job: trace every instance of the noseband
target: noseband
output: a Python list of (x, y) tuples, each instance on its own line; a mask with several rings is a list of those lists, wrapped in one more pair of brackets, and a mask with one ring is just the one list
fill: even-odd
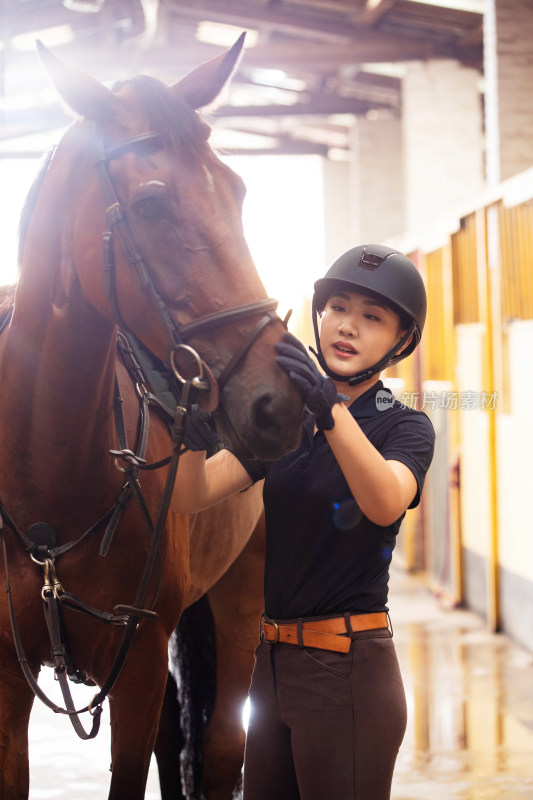
[(210, 390), (210, 383), (204, 376), (203, 361), (186, 343), (192, 336), (211, 331), (217, 327), (261, 315), (259, 320), (241, 346), (226, 365), (217, 380), (219, 390), (221, 390), (264, 328), (273, 321), (281, 321), (275, 311), (278, 304), (275, 299), (266, 299), (209, 314), (184, 325), (179, 325), (170, 312), (156, 288), (147, 265), (137, 246), (127, 217), (121, 205), (109, 171), (109, 163), (129, 152), (136, 152), (146, 144), (156, 146), (160, 141), (160, 136), (154, 131), (128, 139), (103, 151), (102, 157), (96, 163), (106, 203), (106, 219), (107, 229), (103, 236), (103, 260), (106, 279), (106, 291), (116, 321), (126, 332), (129, 328), (121, 315), (116, 288), (114, 244), (113, 233), (117, 233), (128, 264), (136, 273), (142, 291), (150, 291), (169, 337), (170, 351), (169, 361), (174, 375), (180, 382), (184, 382), (176, 362), (176, 355), (181, 348), (191, 351), (199, 367), (199, 373), (192, 381), (194, 388), (201, 390)]

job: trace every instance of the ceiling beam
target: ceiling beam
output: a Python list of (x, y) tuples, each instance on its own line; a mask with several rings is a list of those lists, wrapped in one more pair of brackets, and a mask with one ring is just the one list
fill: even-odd
[(230, 155), (248, 155), (252, 156), (261, 155), (319, 155), (327, 158), (330, 149), (328, 145), (300, 140), (281, 139), (271, 147), (253, 147), (249, 148), (243, 147), (225, 149), (225, 154)]
[(461, 38), (461, 45), (466, 48), (482, 48), (484, 40), (484, 26), (482, 20), (479, 25), (472, 29)]
[[(307, 36), (320, 39), (347, 43), (351, 40), (355, 42), (363, 36), (367, 36), (369, 28), (385, 16), (388, 11), (396, 4), (397, 0), (367, 0), (363, 10), (356, 18), (353, 8), (350, 4), (346, 4), (347, 13), (344, 20), (333, 19), (333, 15), (319, 9), (303, 8), (300, 12), (297, 5), (291, 8), (277, 3), (261, 5), (251, 4), (242, 0), (227, 0), (223, 4), (218, 0), (188, 0), (187, 4), (179, 0), (166, 0), (165, 6), (175, 20), (180, 18), (194, 21), (207, 20), (237, 26), (244, 30), (248, 28), (280, 34), (293, 35), (299, 38)], [(440, 18), (449, 10), (438, 6), (438, 13)], [(450, 16), (457, 17), (457, 10), (449, 9)], [(430, 5), (427, 12), (431, 13)]]
[(360, 14), (356, 18), (357, 25), (370, 28), (380, 21), (390, 9), (396, 4), (397, 0), (366, 0), (365, 6)]
[(246, 66), (268, 66), (284, 69), (296, 68), (307, 69), (313, 72), (326, 68), (335, 70), (339, 64), (384, 63), (435, 58), (452, 58), (461, 60), (468, 56), (471, 60), (475, 52), (468, 52), (458, 44), (437, 43), (427, 39), (404, 36), (390, 35), (369, 30), (352, 36), (349, 44), (327, 45), (316, 45), (312, 48), (304, 41), (285, 42), (271, 42), (266, 46), (261, 44), (246, 51), (242, 63)]
[[(167, 32), (173, 53), (171, 60), (163, 47), (134, 48), (126, 37), (123, 45), (109, 44), (109, 17), (114, 4), (108, 0), (97, 14), (81, 14), (58, 6), (33, 9), (31, 14), (15, 13), (11, 4), (6, 12), (4, 26), (9, 47), (9, 36), (22, 31), (32, 32), (42, 27), (71, 23), (78, 41), (71, 47), (77, 59), (81, 50), (91, 51), (86, 60), (96, 66), (101, 57), (109, 62), (115, 76), (123, 75), (129, 61), (168, 70), (170, 66), (188, 68), (220, 52), (220, 48), (180, 37), (176, 20), (186, 19), (189, 25), (207, 19), (229, 23), (240, 27), (272, 30), (276, 35), (245, 52), (242, 67), (257, 66), (289, 70), (302, 69), (314, 74), (318, 70), (337, 70), (339, 63), (352, 64), (450, 58), (481, 65), (482, 41), (480, 24), (465, 32), (463, 42), (458, 37), (435, 41), (430, 37), (386, 34), (373, 30), (371, 26), (377, 15), (384, 16), (396, 0), (368, 0), (359, 20), (354, 22), (353, 10), (344, 22), (333, 21), (330, 15), (313, 11), (294, 11), (281, 4), (258, 5), (236, 0), (229, 0), (222, 4), (217, 0), (191, 0), (183, 3), (176, 0), (165, 0), (165, 14), (170, 12), (173, 22)], [(130, 5), (120, 5), (115, 12), (139, 21), (139, 0), (130, 0)], [(99, 59), (94, 59), (94, 42), (98, 42)], [(279, 36), (280, 32), (294, 35), (294, 41)], [(467, 18), (481, 19), (482, 15), (466, 14)], [(311, 36), (315, 40), (312, 48), (306, 36)], [(427, 5), (429, 20), (434, 12)], [(108, 30), (107, 37), (102, 41), (103, 30)], [(8, 59), (16, 54), (8, 52)]]
[[(402, 38), (369, 32), (359, 37), (347, 46), (316, 45), (311, 49), (306, 42), (274, 42), (267, 46), (260, 45), (245, 52), (239, 70), (246, 77), (254, 67), (281, 70), (290, 73), (299, 72), (315, 75), (325, 72), (336, 73), (340, 65), (357, 67), (365, 63), (390, 63), (398, 61), (425, 60), (432, 58), (452, 58), (481, 66), (481, 49), (466, 51), (459, 47), (439, 44), (434, 46), (427, 40)], [(145, 72), (168, 82), (173, 81), (194, 67), (220, 53), (220, 47), (197, 44), (174, 42), (171, 54), (168, 48), (137, 48), (99, 45), (97, 60), (93, 42), (79, 40), (73, 44), (54, 48), (54, 53), (68, 63), (88, 72), (100, 80), (111, 82)], [(6, 54), (4, 65), (22, 84), (34, 79), (46, 81), (34, 53), (16, 53), (12, 51)]]
[(370, 109), (383, 108), (390, 108), (390, 104), (382, 103), (376, 103), (354, 99), (347, 99), (334, 96), (312, 97), (306, 102), (300, 102), (290, 105), (281, 104), (241, 106), (219, 106), (214, 113), (214, 118), (221, 117), (228, 118), (261, 117), (322, 116), (326, 116), (338, 114), (365, 115)]
[(348, 40), (356, 29), (352, 22), (352, 11), (348, 5), (347, 9), (351, 12), (346, 17), (345, 23), (333, 21), (327, 13), (320, 14), (319, 10), (314, 10), (304, 9), (299, 12), (278, 4), (261, 5), (251, 4), (242, 0), (231, 0), (221, 3), (217, 0), (190, 0), (185, 4), (172, 0), (167, 0), (166, 4), (175, 18), (184, 18), (198, 20), (206, 20), (239, 26), (244, 30), (248, 28), (298, 36), (309, 34), (319, 38)]

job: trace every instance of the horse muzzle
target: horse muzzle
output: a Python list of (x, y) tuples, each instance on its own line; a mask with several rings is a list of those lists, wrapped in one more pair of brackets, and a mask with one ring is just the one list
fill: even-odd
[(234, 394), (230, 397), (227, 389), (222, 396), (223, 402), (216, 413), (217, 424), (223, 441), (241, 458), (256, 458), (266, 461), (276, 460), (297, 447), (301, 434), (301, 398), (297, 390), (290, 384), (285, 387), (269, 387), (258, 385), (249, 390), (237, 385), (240, 381), (234, 380), (233, 384), (241, 402), (236, 402)]

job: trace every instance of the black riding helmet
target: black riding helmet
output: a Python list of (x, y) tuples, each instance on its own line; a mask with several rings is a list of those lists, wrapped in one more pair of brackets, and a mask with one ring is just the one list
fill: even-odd
[[(323, 278), (315, 281), (312, 312), (317, 352), (313, 351), (325, 373), (335, 380), (355, 385), (368, 379), (378, 372), (408, 356), (419, 343), (424, 325), (427, 307), (426, 293), (422, 277), (413, 262), (403, 254), (386, 246), (369, 244), (352, 248), (337, 259)], [(406, 328), (406, 333), (390, 352), (378, 363), (351, 376), (341, 376), (329, 369), (320, 348), (318, 318), (332, 293), (340, 289), (358, 292), (375, 297), (397, 312)], [(401, 353), (396, 352), (413, 335), (412, 340)]]

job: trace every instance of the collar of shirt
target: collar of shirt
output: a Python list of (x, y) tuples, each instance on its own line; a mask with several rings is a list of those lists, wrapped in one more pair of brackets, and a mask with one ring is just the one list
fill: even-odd
[[(353, 402), (349, 407), (350, 412), (355, 419), (362, 419), (375, 417), (382, 412), (383, 407), (378, 408), (377, 398), (378, 392), (385, 393), (390, 396), (392, 405), (393, 400), (393, 396), (389, 389), (385, 388), (381, 380), (373, 385), (357, 398)], [(304, 429), (310, 442), (313, 438), (314, 432), (314, 417), (310, 412), (306, 412), (303, 424)]]
[(394, 402), (393, 396), (389, 389), (384, 388), (383, 381), (379, 380), (361, 395), (349, 406), (349, 410), (356, 419), (369, 418), (374, 417), (381, 413), (383, 408), (378, 406), (377, 400), (378, 394), (385, 394), (390, 396), (390, 405)]

